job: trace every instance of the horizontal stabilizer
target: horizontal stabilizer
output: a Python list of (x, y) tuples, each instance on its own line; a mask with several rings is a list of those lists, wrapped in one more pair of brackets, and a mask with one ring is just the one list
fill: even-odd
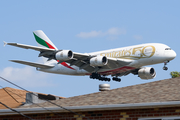
[(26, 65), (33, 66), (31, 67), (43, 68), (47, 69), (48, 68), (53, 68), (55, 66), (51, 65), (47, 65), (36, 63), (24, 61), (18, 60), (11, 60), (9, 61), (14, 62)]

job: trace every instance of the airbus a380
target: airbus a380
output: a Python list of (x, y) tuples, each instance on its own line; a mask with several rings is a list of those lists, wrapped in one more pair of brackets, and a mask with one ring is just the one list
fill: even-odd
[(156, 64), (160, 63), (164, 63), (163, 69), (165, 70), (169, 69), (166, 66), (167, 63), (172, 60), (176, 57), (176, 53), (168, 46), (164, 44), (157, 43), (153, 43), (143, 44), (132, 46), (120, 48), (113, 49), (102, 51), (90, 53), (80, 53), (74, 52), (70, 50), (60, 50), (56, 48), (56, 47), (44, 33), (41, 29), (33, 32), (35, 38), (38, 44), (38, 47), (34, 46), (27, 45), (15, 43), (8, 43), (4, 42), (5, 45), (9, 45), (27, 49), (32, 49), (40, 52), (39, 57), (44, 57), (44, 64), (37, 63), (18, 60), (10, 60), (10, 61), (31, 66), (36, 67), (36, 70), (50, 73), (70, 75), (76, 75), (80, 76), (89, 75), (93, 79), (97, 79), (103, 81), (110, 81), (111, 79), (106, 76), (112, 75), (112, 80), (116, 81), (120, 82), (121, 80), (119, 77), (127, 75), (131, 73), (138, 76), (142, 79), (151, 79), (155, 78), (156, 74), (154, 68), (150, 67), (142, 67), (144, 66)]

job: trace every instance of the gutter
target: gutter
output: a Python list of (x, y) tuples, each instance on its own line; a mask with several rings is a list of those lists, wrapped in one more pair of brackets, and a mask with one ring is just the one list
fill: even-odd
[[(93, 111), (108, 110), (114, 110), (131, 109), (139, 109), (148, 108), (167, 107), (171, 107), (180, 106), (180, 101), (172, 101), (168, 102), (161, 102), (145, 103), (138, 103), (122, 104), (114, 104), (102, 105), (98, 105), (82, 106), (68, 106), (64, 108), (74, 111), (73, 112)], [(43, 108), (38, 107), (34, 108), (16, 108), (14, 109), (24, 114), (31, 114), (46, 113), (51, 113)], [(14, 115), (19, 114), (8, 109), (0, 109), (0, 116), (5, 115)], [(61, 108), (57, 107), (45, 107), (45, 108), (54, 112), (69, 112)]]

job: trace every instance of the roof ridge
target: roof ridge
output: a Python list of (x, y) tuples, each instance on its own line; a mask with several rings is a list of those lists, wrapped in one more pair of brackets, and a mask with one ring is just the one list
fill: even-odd
[(12, 89), (21, 91), (25, 91), (26, 90), (17, 89), (17, 88), (5, 87), (7, 89)]

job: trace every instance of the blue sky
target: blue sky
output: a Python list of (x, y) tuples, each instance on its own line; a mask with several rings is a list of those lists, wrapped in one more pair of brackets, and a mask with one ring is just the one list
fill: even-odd
[[(69, 97), (86, 94), (97, 92), (99, 84), (108, 83), (111, 85), (111, 89), (160, 80), (170, 78), (170, 71), (180, 71), (178, 61), (180, 61), (179, 55), (180, 25), (180, 6), (179, 8), (180, 1), (176, 0), (167, 1), (169, 0), (147, 1), (141, 0), (137, 1), (131, 0), (126, 1), (118, 0), (90, 0), (92, 1), (77, 0), (61, 1), (57, 0), (51, 1), (40, 0), (22, 1), (24, 0), (12, 1), (7, 0), (0, 2), (0, 13), (1, 17), (0, 30), (0, 40), (2, 41), (2, 45), (0, 48), (1, 63), (0, 70), (0, 75), (25, 88), (31, 91), (39, 92), (48, 94), (52, 94), (65, 97)], [(168, 64), (169, 70), (165, 71), (162, 70), (163, 64), (153, 65), (150, 67), (154, 67), (157, 73), (157, 77), (152, 80), (141, 80), (139, 77), (132, 75), (122, 77), (122, 82), (102, 82), (88, 78), (90, 76), (81, 76), (79, 77), (75, 76), (59, 75), (40, 72), (34, 68), (10, 62), (9, 60), (15, 59), (24, 60), (35, 62), (42, 62), (40, 58), (36, 57), (40, 54), (36, 51), (23, 49), (10, 46), (3, 47), (3, 41), (10, 42), (14, 42), (36, 46), (37, 45), (33, 36), (32, 31), (41, 29), (45, 32), (45, 33), (59, 49), (69, 49), (76, 52), (86, 53), (115, 48), (116, 48), (145, 43), (163, 43), (171, 47), (177, 53), (177, 57)], [(5, 87), (15, 87), (1, 80), (0, 84)]]

